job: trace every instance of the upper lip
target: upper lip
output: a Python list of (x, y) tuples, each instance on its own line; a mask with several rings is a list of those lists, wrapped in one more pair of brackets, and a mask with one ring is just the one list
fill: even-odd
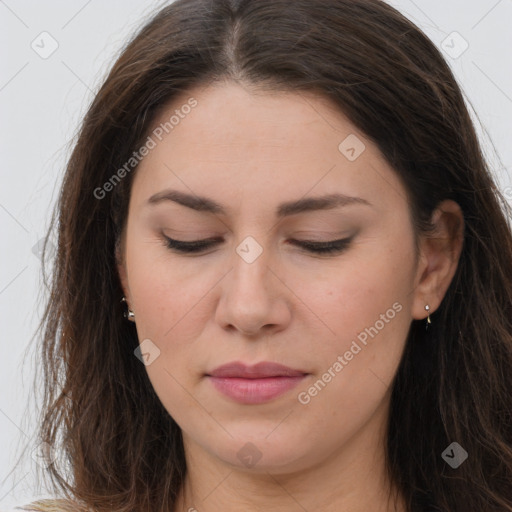
[(208, 373), (207, 374), (208, 376), (230, 378), (250, 378), (254, 379), (259, 378), (287, 376), (285, 377), (299, 377), (307, 374), (307, 372), (296, 370), (280, 364), (271, 362), (261, 362), (254, 365), (247, 365), (241, 362), (231, 362), (220, 366)]

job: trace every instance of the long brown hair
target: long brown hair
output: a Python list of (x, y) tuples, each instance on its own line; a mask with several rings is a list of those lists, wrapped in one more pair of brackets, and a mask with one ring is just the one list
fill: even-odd
[[(386, 453), (389, 474), (403, 495), (409, 511), (418, 511), (425, 496), (447, 512), (490, 511), (512, 512), (512, 240), (509, 205), (493, 181), (459, 86), (439, 51), (417, 26), (381, 0), (178, 0), (159, 11), (126, 46), (88, 109), (68, 164), (52, 225), (58, 228), (58, 247), (51, 279), (51, 291), (42, 323), (41, 362), (44, 384), (40, 439), (58, 448), (61, 456), (47, 469), (54, 490), (97, 511), (170, 511), (187, 472), (180, 429), (156, 396), (144, 367), (132, 352), (139, 345), (134, 325), (123, 318), (122, 291), (116, 269), (115, 251), (126, 216), (135, 167), (110, 187), (103, 187), (145, 141), (157, 115), (176, 94), (215, 80), (235, 80), (264, 90), (313, 91), (334, 101), (351, 122), (374, 142), (403, 181), (409, 197), (416, 235), (427, 232), (432, 211), (443, 199), (452, 199), (461, 206), (465, 223), (464, 243), (458, 269), (427, 333), (422, 322), (413, 320), (403, 357), (393, 384)], [(468, 459), (454, 470), (440, 455), (454, 441), (468, 453)]]

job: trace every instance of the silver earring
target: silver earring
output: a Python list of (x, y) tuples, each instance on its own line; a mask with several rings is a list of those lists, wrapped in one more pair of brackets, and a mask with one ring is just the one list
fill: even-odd
[[(427, 318), (426, 325), (426, 330), (427, 332), (428, 328), (431, 324), (430, 313), (429, 313)], [(431, 311), (430, 310), (430, 306), (428, 304), (424, 307), (427, 312)]]
[[(130, 321), (135, 322), (135, 315), (133, 311), (129, 309), (128, 305), (127, 307), (127, 311), (123, 312), (123, 316), (129, 320)], [(123, 297), (121, 300), (121, 302), (123, 302), (127, 303), (126, 299), (123, 295)]]

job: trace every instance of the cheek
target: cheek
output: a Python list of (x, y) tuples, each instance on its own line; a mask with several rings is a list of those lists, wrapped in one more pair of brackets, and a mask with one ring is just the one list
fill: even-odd
[[(388, 247), (380, 247), (379, 250), (360, 252), (357, 258), (348, 258), (335, 267), (331, 267), (322, 278), (309, 283), (303, 283), (301, 296), (308, 297), (311, 306), (324, 323), (331, 335), (325, 338), (342, 339), (346, 340), (353, 337), (366, 328), (374, 325), (388, 311), (386, 318), (391, 317), (391, 322), (386, 324), (386, 330), (391, 331), (388, 327), (395, 323), (396, 309), (401, 308), (402, 317), (406, 316), (403, 312), (408, 309), (411, 298), (411, 288), (414, 276), (414, 262), (411, 254), (406, 251), (398, 254)], [(332, 346), (336, 346), (335, 340)]]
[[(143, 232), (138, 232), (134, 227), (132, 238), (133, 244), (128, 243), (126, 256), (130, 288), (131, 293), (134, 299), (133, 306), (136, 316), (136, 321), (139, 338), (153, 337), (162, 341), (170, 337), (177, 328), (187, 323), (182, 321), (196, 306), (200, 306), (200, 300), (208, 284), (209, 278), (205, 274), (203, 279), (197, 279), (197, 264), (188, 264), (178, 263), (177, 258), (173, 257), (165, 247), (164, 242), (156, 235), (149, 236)], [(213, 279), (210, 287), (214, 285)]]
[[(302, 414), (295, 417), (306, 423), (313, 417), (315, 432), (331, 432), (331, 438), (347, 439), (356, 433), (384, 403), (399, 365), (410, 324), (410, 308), (407, 302), (407, 288), (405, 280), (401, 282), (391, 279), (394, 275), (381, 272), (377, 274), (364, 273), (358, 274), (352, 273), (326, 286), (325, 301), (323, 305), (317, 304), (313, 307), (321, 306), (322, 318), (335, 334), (325, 330), (320, 343), (315, 344), (315, 350), (311, 357), (316, 363), (316, 373), (304, 386), (297, 390), (298, 409)], [(319, 446), (325, 442), (318, 439)]]
[[(318, 369), (318, 377), (329, 382), (325, 387), (330, 391), (323, 391), (322, 382), (310, 391), (313, 395), (321, 390), (325, 400), (332, 400), (356, 411), (363, 403), (369, 405), (375, 400), (379, 401), (395, 375), (403, 350), (410, 325), (411, 313), (411, 285), (414, 273), (414, 261), (412, 253), (405, 252), (397, 253), (388, 246), (350, 262), (329, 273), (323, 281), (316, 281), (313, 286), (312, 301), (309, 307), (318, 314), (323, 324), (321, 342), (315, 345), (315, 359), (322, 362)], [(308, 292), (304, 287), (302, 294)]]
[[(166, 409), (173, 418), (181, 421), (185, 410), (185, 417), (193, 417), (205, 413), (187, 390), (190, 386), (194, 369), (191, 361), (197, 360), (197, 343), (203, 323), (197, 319), (206, 315), (206, 301), (200, 299), (205, 295), (209, 278), (197, 279), (183, 271), (184, 267), (178, 268), (164, 250), (154, 244), (147, 244), (147, 247), (135, 247), (127, 253), (127, 261), (129, 268), (130, 291), (135, 299), (136, 326), (138, 339), (141, 344), (146, 340), (151, 340), (151, 350), (158, 354), (145, 369), (155, 392)], [(210, 288), (215, 284), (213, 279)]]

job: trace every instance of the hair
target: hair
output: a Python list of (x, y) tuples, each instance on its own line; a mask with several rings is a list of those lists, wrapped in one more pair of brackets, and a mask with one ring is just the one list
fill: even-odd
[[(512, 257), (511, 208), (491, 176), (463, 95), (446, 61), (426, 35), (398, 11), (381, 0), (178, 0), (158, 11), (126, 45), (87, 111), (70, 156), (49, 232), (57, 223), (58, 241), (47, 304), (39, 329), (41, 333), (40, 354), (44, 393), (38, 438), (52, 445), (60, 456), (47, 468), (53, 489), (74, 502), (98, 511), (170, 511), (187, 474), (181, 430), (156, 396), (145, 369), (133, 353), (139, 342), (134, 324), (123, 319), (122, 289), (116, 269), (116, 252), (127, 215), (131, 185), (136, 167), (99, 200), (94, 193), (141, 147), (159, 114), (178, 95), (199, 86), (230, 80), (263, 91), (312, 92), (329, 99), (378, 148), (400, 178), (407, 192), (415, 236), (429, 233), (432, 211), (447, 198), (459, 203), (465, 222), (463, 245), (457, 270), (427, 333), (423, 322), (412, 320), (401, 362), (393, 382), (386, 445), (386, 470), (404, 498), (409, 512), (419, 511), (426, 496), (442, 510), (454, 512), (473, 510), (512, 512)], [(468, 459), (455, 470), (448, 466), (440, 455), (454, 440), (468, 452)]]

